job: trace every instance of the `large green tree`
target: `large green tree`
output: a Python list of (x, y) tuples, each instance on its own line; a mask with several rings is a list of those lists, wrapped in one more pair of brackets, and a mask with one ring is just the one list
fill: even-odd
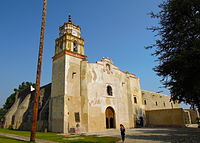
[(159, 5), (160, 11), (157, 13), (151, 13), (151, 18), (158, 18), (159, 21), (158, 26), (153, 26), (149, 29), (156, 33), (158, 40), (151, 46), (146, 47), (152, 49), (154, 49), (154, 53), (152, 55), (156, 56), (159, 64), (154, 69), (157, 73), (158, 76), (161, 76), (163, 85), (170, 90), (171, 94), (171, 100), (177, 100), (182, 101), (190, 104), (194, 107), (197, 107), (200, 111), (200, 0), (166, 0)]
[(15, 97), (17, 92), (20, 92), (27, 88), (31, 86), (35, 87), (35, 84), (31, 82), (23, 82), (17, 87), (19, 88), (14, 88), (14, 93), (11, 94), (7, 99), (4, 105), (3, 104), (3, 108), (0, 109), (0, 118), (2, 118), (5, 114), (11, 107), (15, 101)]

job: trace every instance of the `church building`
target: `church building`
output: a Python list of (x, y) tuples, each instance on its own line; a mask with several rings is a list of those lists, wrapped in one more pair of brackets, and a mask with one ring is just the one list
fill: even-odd
[[(73, 23), (70, 15), (68, 21), (69, 22), (63, 24), (59, 29), (59, 36), (55, 41), (55, 52), (51, 62), (53, 63), (52, 70), (52, 83), (41, 87), (41, 94), (39, 103), (39, 107), (38, 130), (42, 130), (47, 127), (48, 131), (65, 133), (76, 132), (83, 132), (102, 131), (108, 129), (119, 129), (119, 125), (122, 124), (127, 128), (132, 128), (136, 127), (138, 119), (142, 119), (145, 125), (146, 119), (145, 114), (145, 110), (158, 109), (166, 109), (179, 108), (179, 104), (171, 102), (169, 96), (159, 94), (141, 90), (140, 85), (140, 80), (132, 73), (122, 71), (116, 66), (114, 64), (112, 60), (108, 58), (103, 58), (95, 63), (91, 63), (85, 58), (87, 57), (84, 52), (84, 39), (81, 35), (81, 28)], [(32, 113), (34, 91), (31, 91), (23, 95), (23, 100), (20, 95), (16, 99), (16, 101), (6, 115), (4, 127), (9, 127), (11, 124), (14, 129), (19, 129), (26, 130), (30, 129)]]
[(144, 107), (142, 104), (141, 92), (139, 79), (133, 74), (121, 71), (118, 67), (113, 64), (112, 60), (105, 58), (95, 63), (90, 63), (88, 62), (84, 53), (84, 40), (81, 36), (80, 27), (72, 23), (70, 16), (69, 21), (59, 28), (60, 31), (59, 38), (56, 39), (55, 54), (53, 58), (52, 84), (51, 89), (51, 94), (49, 118), (50, 129), (54, 132), (67, 132), (76, 128), (77, 127), (82, 131), (100, 131), (109, 128), (118, 128), (119, 124), (123, 124), (127, 127), (134, 127), (134, 119), (138, 116), (143, 116), (144, 112)]

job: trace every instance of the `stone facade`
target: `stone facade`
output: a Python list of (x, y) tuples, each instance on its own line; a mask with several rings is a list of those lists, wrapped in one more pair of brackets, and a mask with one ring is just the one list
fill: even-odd
[(180, 104), (177, 102), (170, 101), (170, 96), (167, 96), (163, 94), (147, 91), (144, 91), (143, 89), (142, 93), (143, 103), (145, 105), (145, 109), (148, 110), (164, 109), (169, 109), (180, 108)]
[[(135, 121), (136, 116), (144, 116), (144, 107), (142, 104), (142, 100), (139, 79), (135, 75), (125, 72), (120, 71), (119, 68), (114, 65), (112, 61), (107, 58), (103, 58), (101, 61), (97, 61), (97, 63), (85, 63), (85, 68), (84, 83), (82, 88), (86, 89), (85, 93), (80, 96), (85, 97), (86, 101), (83, 106), (83, 110), (85, 108), (89, 109), (87, 111), (83, 111), (88, 115), (88, 121), (92, 124), (86, 124), (88, 131), (103, 130), (107, 128), (112, 128), (108, 126), (111, 126), (115, 128), (119, 128), (119, 123), (123, 124), (127, 127), (131, 128), (135, 127)], [(113, 111), (113, 116), (109, 118), (110, 114), (106, 115), (106, 113), (109, 108)], [(138, 102), (134, 103), (134, 97), (135, 97)], [(113, 126), (111, 125), (111, 121), (108, 120), (113, 120)]]

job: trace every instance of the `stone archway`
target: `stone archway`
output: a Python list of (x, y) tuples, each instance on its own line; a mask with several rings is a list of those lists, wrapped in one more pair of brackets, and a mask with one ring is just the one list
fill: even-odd
[(115, 128), (116, 127), (115, 122), (115, 113), (113, 108), (111, 107), (107, 107), (105, 112), (106, 118), (106, 127), (107, 129), (111, 128)]

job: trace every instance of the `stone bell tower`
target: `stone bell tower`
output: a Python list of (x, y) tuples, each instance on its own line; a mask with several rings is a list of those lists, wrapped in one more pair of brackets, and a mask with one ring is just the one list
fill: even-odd
[(58, 132), (67, 133), (73, 131), (76, 127), (76, 126), (80, 124), (81, 101), (80, 92), (80, 74), (81, 60), (85, 60), (86, 56), (84, 56), (84, 40), (81, 36), (81, 31), (80, 27), (72, 23), (71, 17), (69, 14), (68, 22), (59, 28), (59, 37), (55, 41), (55, 53), (53, 57), (52, 77), (52, 81), (51, 96), (49, 108), (49, 129), (54, 132)]

